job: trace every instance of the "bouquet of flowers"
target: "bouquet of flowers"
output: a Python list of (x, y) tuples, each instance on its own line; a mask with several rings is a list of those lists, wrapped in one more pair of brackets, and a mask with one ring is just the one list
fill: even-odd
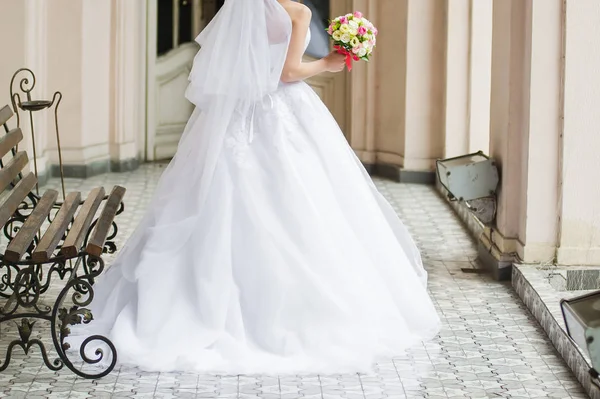
[(331, 21), (327, 31), (334, 41), (334, 48), (340, 53), (346, 56), (346, 64), (349, 71), (352, 69), (352, 60), (356, 61), (361, 60), (368, 61), (376, 44), (377, 28), (358, 11), (338, 17)]

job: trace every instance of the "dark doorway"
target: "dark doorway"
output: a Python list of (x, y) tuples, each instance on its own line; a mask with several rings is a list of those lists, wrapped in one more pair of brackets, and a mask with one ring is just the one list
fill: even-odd
[(160, 56), (166, 53), (182, 44), (187, 43), (193, 40), (194, 23), (193, 19), (194, 17), (193, 0), (157, 0), (157, 55)]

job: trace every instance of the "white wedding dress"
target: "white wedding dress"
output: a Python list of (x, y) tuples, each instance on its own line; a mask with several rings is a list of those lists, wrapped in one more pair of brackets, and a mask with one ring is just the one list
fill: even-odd
[[(346, 372), (368, 371), (379, 356), (392, 356), (421, 341), (432, 338), (438, 331), (440, 321), (426, 289), (427, 277), (414, 241), (387, 201), (379, 193), (325, 105), (305, 82), (284, 84), (258, 104), (253, 114), (231, 120), (203, 208), (193, 208), (195, 186), (186, 177), (178, 180), (188, 194), (157, 192), (157, 205), (151, 207), (140, 227), (139, 239), (130, 242), (95, 287), (96, 295), (91, 307), (95, 318), (85, 332), (106, 333), (117, 347), (119, 363), (133, 364), (150, 371), (194, 371), (226, 374)], [(192, 162), (195, 150), (181, 147), (173, 162)], [(159, 213), (168, 205), (185, 215), (175, 222)], [(189, 122), (185, 135), (192, 135), (200, 114), (197, 110)], [(166, 229), (173, 232), (157, 241), (153, 235)], [(161, 180), (179, 179), (168, 168)]]

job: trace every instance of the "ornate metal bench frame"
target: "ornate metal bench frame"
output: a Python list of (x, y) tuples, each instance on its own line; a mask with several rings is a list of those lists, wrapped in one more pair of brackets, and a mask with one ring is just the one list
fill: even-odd
[[(33, 187), (37, 188), (37, 176), (32, 173), (24, 177), (21, 171), (28, 162), (26, 153), (17, 150), (22, 134), (19, 128), (10, 131), (6, 124), (13, 114), (11, 109), (7, 106), (0, 109), (0, 124), (5, 126), (6, 135), (0, 138), (0, 158), (6, 154), (12, 154), (11, 160), (4, 166), (0, 160), (0, 191), (6, 194), (0, 205), (0, 224), (8, 241), (5, 252), (0, 255), (0, 302), (0, 325), (9, 322), (15, 322), (19, 338), (9, 343), (4, 360), (0, 359), (0, 373), (8, 368), (14, 350), (19, 347), (27, 354), (35, 347), (39, 348), (45, 365), (54, 372), (66, 367), (74, 373), (84, 378), (102, 378), (113, 370), (117, 361), (117, 350), (106, 336), (93, 335), (84, 339), (78, 349), (80, 360), (76, 364), (66, 355), (71, 346), (65, 340), (70, 334), (70, 326), (93, 321), (92, 313), (87, 308), (94, 298), (93, 284), (96, 278), (104, 271), (105, 265), (102, 254), (115, 252), (117, 248), (114, 239), (119, 231), (114, 218), (124, 211), (123, 198), (126, 189), (117, 186), (106, 196), (103, 188), (95, 188), (84, 201), (79, 193), (71, 193), (65, 197), (63, 184), (63, 201), (57, 203), (58, 191), (48, 190), (41, 196), (33, 192)], [(33, 334), (35, 324), (41, 320), (49, 322), (51, 338), (57, 358), (51, 354), (42, 341)], [(50, 305), (42, 303), (42, 298), (59, 281), (65, 284)], [(87, 349), (101, 343), (108, 347), (109, 354), (97, 346), (93, 357), (89, 357)], [(90, 373), (80, 369), (81, 361), (85, 364), (95, 366)], [(96, 216), (101, 204), (105, 204), (100, 215)], [(47, 222), (51, 225), (44, 230), (42, 224)], [(70, 300), (72, 305), (65, 304)]]

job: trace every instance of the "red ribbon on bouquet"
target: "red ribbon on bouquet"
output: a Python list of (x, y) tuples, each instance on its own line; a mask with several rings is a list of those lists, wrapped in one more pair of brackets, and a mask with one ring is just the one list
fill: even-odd
[(339, 53), (346, 56), (346, 64), (348, 71), (352, 71), (352, 60), (357, 61), (360, 59), (358, 56), (350, 52), (343, 47), (339, 45), (334, 45), (334, 49), (336, 49), (338, 53)]

